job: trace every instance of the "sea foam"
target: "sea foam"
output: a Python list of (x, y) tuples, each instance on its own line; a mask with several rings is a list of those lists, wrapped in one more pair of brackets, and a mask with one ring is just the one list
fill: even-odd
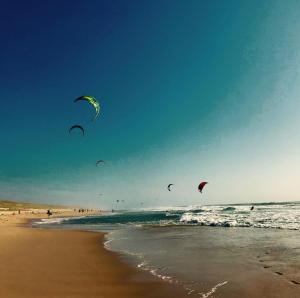
[(300, 204), (288, 205), (279, 205), (269, 205), (257, 206), (252, 211), (250, 210), (251, 206), (240, 206), (238, 205), (229, 207), (219, 206), (207, 206), (203, 208), (203, 211), (199, 212), (195, 212), (191, 211), (183, 213), (180, 219), (180, 223), (189, 223), (207, 226), (232, 227), (243, 227), (266, 228), (273, 228), (297, 230), (300, 229)]

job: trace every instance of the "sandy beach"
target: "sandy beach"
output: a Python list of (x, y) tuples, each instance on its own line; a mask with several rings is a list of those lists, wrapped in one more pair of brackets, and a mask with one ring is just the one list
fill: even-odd
[(98, 297), (184, 297), (184, 291), (167, 283), (161, 282), (147, 274), (141, 273), (122, 262), (116, 253), (107, 251), (103, 246), (104, 233), (61, 230), (51, 230), (32, 228), (22, 225), (30, 219), (43, 217), (39, 214), (33, 215), (26, 215), (0, 216), (0, 297), (10, 298), (71, 297)]

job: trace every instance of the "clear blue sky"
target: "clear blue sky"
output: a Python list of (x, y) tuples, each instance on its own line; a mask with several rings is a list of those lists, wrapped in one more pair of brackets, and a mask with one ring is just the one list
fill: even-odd
[[(300, 196), (299, 123), (300, 103), (299, 99), (300, 39), (300, 4), (295, 1), (284, 2), (280, 1), (115, 1), (1, 1), (0, 26), (2, 43), (0, 48), (1, 90), (0, 121), (1, 140), (0, 153), (0, 198), (111, 207), (116, 199), (126, 199), (126, 207), (137, 206), (142, 200), (147, 206), (256, 201), (297, 200)], [(73, 102), (74, 98), (84, 94), (96, 96), (103, 110), (96, 122), (90, 122), (94, 112), (88, 104)], [(70, 125), (79, 123), (85, 127), (87, 136), (67, 135)], [(196, 190), (198, 182), (204, 179), (210, 182), (206, 192), (201, 198)], [(168, 183), (176, 183), (176, 191), (169, 193), (165, 188)], [(106, 164), (96, 169), (95, 162), (98, 158), (106, 160)]]

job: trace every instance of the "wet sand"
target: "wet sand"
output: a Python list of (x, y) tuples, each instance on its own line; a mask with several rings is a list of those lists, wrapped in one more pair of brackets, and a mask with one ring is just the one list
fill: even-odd
[[(27, 218), (20, 216), (10, 216), (5, 219), (1, 218), (0, 231), (0, 296), (7, 298), (38, 298), (42, 297), (49, 298), (106, 297), (133, 297), (153, 297), (184, 297), (184, 292), (175, 286), (159, 281), (147, 274), (142, 273), (122, 262), (117, 254), (106, 250), (103, 246), (104, 233), (62, 230), (50, 230), (33, 228), (17, 225), (26, 222)], [(41, 217), (39, 214), (34, 217)]]
[(114, 240), (110, 244), (115, 251), (125, 250), (134, 254), (141, 253), (143, 259), (128, 257), (128, 261), (134, 264), (141, 263), (146, 263), (145, 267), (158, 268), (157, 273), (168, 276), (174, 281), (179, 281), (182, 287), (186, 289), (189, 297), (240, 298), (296, 298), (300, 297), (300, 246), (299, 231), (271, 229), (237, 228), (221, 228), (200, 226), (156, 227), (147, 226), (142, 229), (123, 229), (113, 235)]

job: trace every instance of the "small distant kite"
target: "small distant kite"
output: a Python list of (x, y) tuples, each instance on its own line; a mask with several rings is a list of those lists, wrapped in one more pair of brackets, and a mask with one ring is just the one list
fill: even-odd
[(206, 184), (208, 184), (208, 182), (201, 182), (198, 187), (199, 192), (202, 193), (202, 191)]
[(70, 133), (71, 133), (73, 129), (80, 129), (83, 135), (85, 134), (85, 132), (84, 128), (80, 125), (74, 125), (70, 127), (69, 132)]
[(175, 185), (173, 184), (169, 184), (167, 187), (168, 190), (171, 191), (171, 186)]
[(100, 112), (100, 105), (98, 101), (92, 96), (88, 96), (84, 95), (86, 96), (81, 96), (75, 99), (74, 102), (80, 101), (82, 100), (86, 101), (92, 105), (95, 109), (96, 113), (93, 120), (95, 120), (98, 116)]
[(99, 160), (96, 162), (96, 166), (97, 166), (101, 163), (104, 163), (104, 160)]

